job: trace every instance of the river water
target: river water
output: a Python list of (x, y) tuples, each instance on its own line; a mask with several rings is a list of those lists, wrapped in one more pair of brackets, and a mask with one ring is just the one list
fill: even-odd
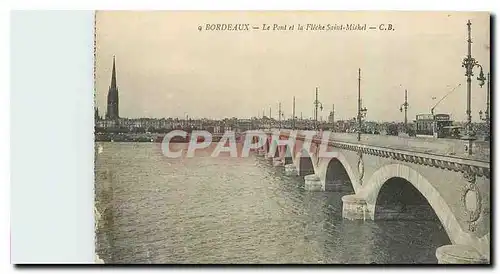
[[(432, 221), (351, 221), (342, 219), (342, 206), (341, 197), (350, 193), (326, 192), (309, 192), (304, 190), (303, 178), (284, 176), (283, 168), (273, 167), (271, 163), (262, 157), (251, 155), (247, 158), (212, 157), (200, 157), (177, 159), (168, 159), (161, 154), (159, 144), (147, 143), (97, 143), (103, 147), (96, 160), (96, 171), (100, 172), (106, 169), (112, 174), (113, 196), (112, 205), (113, 223), (97, 230), (96, 247), (98, 255), (107, 263), (320, 263), (348, 264), (391, 263), (436, 263), (435, 248), (448, 243), (440, 224)], [(96, 178), (96, 190), (103, 183)]]

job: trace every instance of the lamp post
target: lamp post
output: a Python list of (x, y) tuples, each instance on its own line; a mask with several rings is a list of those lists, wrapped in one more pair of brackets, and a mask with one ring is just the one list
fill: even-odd
[(292, 123), (292, 128), (294, 131), (296, 126), (295, 107), (295, 95), (293, 98), (293, 107), (292, 120), (293, 118)]
[(472, 155), (472, 145), (475, 138), (472, 128), (471, 119), (471, 76), (473, 76), (473, 70), (476, 66), (480, 68), (480, 73), (477, 79), (481, 88), (484, 84), (486, 79), (485, 79), (482, 66), (472, 57), (471, 52), (471, 46), (472, 42), (471, 37), (471, 23), (469, 19), (467, 24), (468, 30), (468, 37), (467, 41), (468, 45), (468, 51), (467, 55), (463, 60), (462, 65), (466, 70), (465, 74), (467, 81), (467, 108), (466, 112), (467, 116), (466, 129), (466, 135), (461, 139), (468, 141), (467, 149), (468, 155)]
[(409, 105), (408, 102), (407, 93), (407, 89), (405, 89), (405, 101), (400, 107), (400, 112), (402, 112), (404, 108), (405, 117), (404, 115), (404, 127), (405, 133), (408, 133), (407, 116), (407, 110)]
[(357, 119), (358, 123), (357, 132), (357, 139), (359, 142), (361, 138), (362, 124), (362, 119), (366, 117), (367, 110), (365, 106), (365, 108), (362, 108), (362, 104), (360, 88), (360, 84), (361, 80), (360, 75), (361, 70), (359, 67), (358, 72), (358, 108)]
[(271, 130), (273, 126), (272, 119), (272, 109), (270, 106), (269, 111), (269, 127)]
[(333, 103), (332, 108), (332, 113), (331, 111), (332, 120), (331, 118), (332, 122), (331, 120), (332, 126), (332, 132), (335, 132), (335, 106)]
[[(490, 73), (487, 73), (487, 92), (486, 109), (484, 112), (480, 110), (479, 113), (480, 118), (483, 122), (484, 120), (486, 125), (485, 131), (486, 129), (486, 136), (489, 137), (490, 133), (490, 80)], [(484, 113), (484, 117), (483, 115)]]
[(278, 113), (279, 125), (279, 129), (280, 131), (282, 126), (281, 122), (281, 119), (283, 115), (283, 113), (281, 109), (281, 102), (279, 102), (279, 104), (278, 109), (279, 107)]
[(317, 120), (318, 118), (318, 105), (320, 109), (322, 112), (323, 108), (322, 104), (318, 99), (318, 87), (316, 87), (315, 99), (314, 103), (313, 103), (315, 107), (314, 116), (314, 127), (316, 131), (318, 128)]

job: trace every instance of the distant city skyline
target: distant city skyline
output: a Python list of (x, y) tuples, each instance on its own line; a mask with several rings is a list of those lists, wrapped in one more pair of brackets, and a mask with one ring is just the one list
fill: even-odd
[[(96, 104), (102, 117), (106, 117), (108, 92), (111, 85), (113, 60), (116, 55), (116, 82), (120, 99), (119, 112), (122, 118), (183, 118), (187, 117), (220, 119), (232, 117), (245, 118), (268, 116), (271, 106), (273, 118), (278, 119), (278, 102), (280, 102), (286, 119), (292, 116), (292, 97), (296, 97), (296, 116), (313, 117), (314, 88), (319, 87), (319, 97), (324, 109), (317, 116), (326, 120), (335, 103), (335, 120), (347, 120), (357, 115), (357, 69), (361, 67), (361, 92), (364, 106), (368, 109), (367, 121), (403, 121), (404, 115), (399, 109), (404, 102), (404, 89), (408, 90), (409, 103), (408, 118), (412, 122), (417, 114), (430, 113), (431, 107), (457, 85), (462, 84), (435, 109), (435, 113), (450, 113), (455, 121), (465, 121), (466, 95), (465, 69), (461, 67), (462, 60), (466, 55), (467, 19), (472, 21), (472, 53), (488, 74), (490, 69), (489, 58), (489, 14), (478, 12), (308, 12), (299, 13), (271, 12), (105, 12), (98, 11), (96, 21)], [(396, 30), (390, 33), (377, 32), (218, 32), (198, 31), (199, 24), (245, 22), (257, 25), (274, 22), (283, 24), (328, 23), (393, 24)], [(474, 123), (479, 121), (478, 111), (486, 109), (486, 86), (479, 88), (476, 70), (472, 84), (472, 114)]]

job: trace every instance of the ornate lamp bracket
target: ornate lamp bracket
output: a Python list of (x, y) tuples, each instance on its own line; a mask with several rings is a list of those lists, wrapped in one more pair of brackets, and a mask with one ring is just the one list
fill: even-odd
[(317, 156), (316, 159), (316, 165), (319, 165), (320, 159), (319, 153), (320, 145), (316, 144), (315, 145), (315, 155)]
[(363, 155), (362, 150), (359, 150), (358, 153), (358, 166), (359, 178), (360, 182), (358, 183), (362, 184), (363, 179), (364, 175), (364, 168)]

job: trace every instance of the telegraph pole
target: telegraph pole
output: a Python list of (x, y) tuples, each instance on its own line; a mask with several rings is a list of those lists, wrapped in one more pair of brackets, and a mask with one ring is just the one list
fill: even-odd
[(295, 95), (293, 98), (293, 111), (292, 116), (293, 114), (292, 123), (292, 127), (295, 131), (295, 125), (296, 127), (295, 123), (295, 119), (296, 121), (295, 116)]
[(335, 118), (334, 120), (335, 116), (334, 117), (335, 113), (335, 106), (333, 103), (332, 108), (332, 132), (336, 131), (335, 130)]
[(318, 103), (317, 105), (318, 99), (318, 87), (316, 87), (315, 97), (315, 101), (314, 105), (315, 103), (314, 118), (314, 127), (316, 131), (317, 128), (317, 121), (318, 107)]
[(281, 114), (282, 116), (281, 107), (281, 102), (279, 102), (279, 109), (278, 114), (279, 118), (278, 116), (279, 120), (279, 130), (281, 130)]
[(316, 87), (315, 99), (314, 104), (315, 108), (314, 109), (314, 126), (316, 131), (318, 128), (318, 107), (319, 105), (321, 111), (323, 108), (322, 104), (318, 99), (318, 87)]
[(405, 110), (405, 116), (404, 120), (405, 126), (405, 130), (407, 130), (407, 115), (408, 103), (407, 98), (408, 100), (407, 95), (407, 91), (405, 88), (405, 104), (404, 102), (405, 106), (404, 104)]
[(408, 132), (407, 117), (407, 111), (409, 104), (408, 105), (407, 94), (407, 89), (405, 89), (405, 102), (401, 105), (400, 110), (402, 112), (404, 107), (404, 114), (405, 112), (404, 121), (404, 128), (406, 133)]
[(271, 106), (269, 109), (269, 128), (272, 128), (272, 115)]
[(357, 113), (358, 122), (357, 139), (359, 142), (361, 138), (362, 124), (362, 120), (366, 114), (367, 110), (366, 107), (362, 107), (362, 103), (361, 96), (360, 87), (361, 79), (360, 74), (361, 70), (359, 67), (358, 72), (358, 115)]
[(361, 135), (361, 125), (362, 127), (361, 120), (361, 101), (360, 88), (360, 84), (361, 80), (360, 75), (361, 70), (359, 67), (358, 72), (358, 129), (357, 140), (360, 141)]

